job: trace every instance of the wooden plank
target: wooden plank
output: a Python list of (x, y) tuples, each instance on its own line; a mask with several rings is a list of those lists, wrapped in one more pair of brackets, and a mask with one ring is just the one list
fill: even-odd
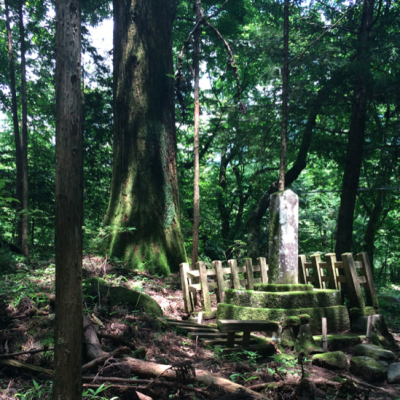
[(216, 332), (203, 332), (196, 331), (192, 332), (189, 332), (188, 334), (188, 338), (193, 339), (194, 339), (197, 337), (199, 338), (197, 339), (206, 338), (210, 339), (215, 338), (228, 338), (228, 333)]
[(206, 271), (206, 266), (205, 262), (199, 262), (195, 264), (198, 265), (198, 268), (200, 272), (201, 295), (201, 297), (202, 307), (203, 311), (210, 312), (211, 310), (211, 304), (208, 285), (208, 281)]
[(298, 279), (300, 284), (306, 284), (310, 281), (307, 280), (308, 275), (306, 272), (305, 264), (306, 262), (306, 256), (304, 255), (298, 255)]
[(330, 280), (330, 277), (328, 276), (322, 276), (321, 279), (321, 281), (326, 283), (327, 281), (329, 284)]
[(254, 278), (253, 282), (254, 284), (258, 283), (262, 283), (262, 282), (261, 278)]
[(305, 262), (304, 264), (306, 268), (312, 268), (312, 262)]
[(336, 254), (334, 253), (329, 253), (325, 255), (325, 257), (327, 261), (327, 268), (326, 266), (328, 280), (326, 281), (329, 285), (329, 289), (340, 290), (341, 286), (338, 282), (336, 278), (337, 278), (335, 263), (336, 261)]
[[(213, 347), (217, 345), (227, 345), (227, 339), (222, 338), (216, 339), (200, 339), (201, 343), (205, 346), (209, 346)], [(257, 343), (257, 340), (251, 337), (250, 338), (250, 345), (253, 344), (253, 345)]]
[(323, 271), (321, 271), (319, 267), (319, 263), (321, 262), (321, 257), (319, 254), (315, 254), (311, 256), (312, 270), (313, 270), (312, 275), (314, 277), (314, 281), (313, 282), (316, 289), (322, 288), (325, 289), (325, 283), (321, 283), (321, 275), (323, 275)]
[(217, 288), (216, 292), (217, 296), (217, 302), (220, 303), (224, 303), (225, 291), (224, 275), (222, 269), (222, 262), (220, 261), (213, 261), (212, 264), (216, 272), (217, 284)]
[(247, 258), (244, 260), (245, 266), (246, 264), (247, 278), (247, 289), (250, 290), (254, 290), (254, 273), (253, 269), (252, 260), (251, 258)]
[(188, 275), (186, 274), (189, 272), (190, 268), (188, 263), (181, 263), (179, 267), (180, 269), (181, 284), (182, 288), (184, 304), (185, 312), (190, 314), (193, 310), (193, 308), (191, 300), (191, 295), (189, 291)]
[(239, 273), (246, 273), (247, 271), (246, 266), (241, 266), (243, 267), (237, 267), (238, 274)]
[(359, 308), (365, 308), (365, 303), (362, 294), (360, 285), (352, 253), (343, 253), (342, 256), (344, 271), (346, 279), (347, 293), (349, 297), (349, 307), (352, 308), (356, 307)]
[(253, 272), (260, 272), (260, 266), (258, 265), (254, 265), (253, 268)]
[(190, 292), (196, 294), (198, 290), (199, 292), (201, 289), (201, 284), (190, 284), (192, 285), (188, 285), (188, 288)]
[(266, 258), (262, 257), (261, 257), (257, 259), (257, 260), (260, 267), (261, 281), (262, 283), (267, 284), (268, 282), (268, 266), (266, 263)]
[(311, 282), (315, 282), (316, 278), (312, 276), (307, 276), (306, 279), (307, 279), (307, 283)]
[(368, 281), (366, 281), (366, 277), (364, 276), (359, 276), (357, 277), (358, 279), (358, 283), (360, 284), (364, 284)]
[(327, 269), (327, 262), (320, 262), (319, 265), (320, 269)]
[(335, 268), (339, 269), (343, 268), (343, 261), (336, 261), (335, 264)]
[(229, 267), (225, 268), (222, 268), (223, 274), (231, 275), (231, 268)]
[(194, 327), (198, 327), (202, 328), (207, 327), (211, 329), (218, 329), (216, 324), (206, 324), (208, 325), (203, 324), (199, 324), (194, 322), (186, 321), (180, 321), (170, 320), (166, 320), (167, 324), (173, 326), (181, 326)]
[(260, 332), (267, 331), (274, 331), (279, 329), (279, 323), (275, 321), (256, 320), (252, 321), (232, 320), (218, 320), (217, 323), (218, 329), (222, 332), (247, 332), (262, 331)]
[(184, 330), (188, 332), (198, 332), (202, 333), (207, 332), (219, 332), (219, 330), (218, 329), (214, 329), (210, 327), (207, 327), (207, 325), (202, 325), (202, 327), (197, 326), (181, 325), (180, 324), (175, 326), (177, 328)]
[(187, 273), (188, 277), (194, 279), (192, 278), (197, 278), (201, 275), (200, 274), (198, 270), (194, 270), (192, 271), (188, 271)]
[[(197, 270), (192, 270), (187, 273), (189, 274), (191, 278), (196, 278), (200, 277), (200, 272)], [(214, 269), (206, 269), (206, 275), (209, 276), (216, 276), (216, 270)]]
[(229, 265), (231, 269), (232, 284), (231, 288), (232, 287), (235, 289), (240, 289), (240, 282), (238, 272), (237, 264), (237, 260), (232, 259), (228, 261), (228, 265)]
[(366, 278), (366, 282), (364, 286), (364, 291), (365, 293), (367, 306), (374, 307), (377, 311), (379, 308), (379, 304), (376, 292), (370, 263), (368, 255), (366, 252), (357, 254), (357, 259), (362, 263), (363, 267), (360, 271), (361, 275)]
[(364, 267), (363, 266), (361, 262), (359, 261), (354, 261), (355, 267), (356, 269), (360, 269)]
[(336, 280), (337, 280), (338, 283), (345, 283), (346, 281), (346, 277), (344, 276), (337, 276)]
[(230, 347), (234, 347), (235, 339), (235, 334), (234, 332), (230, 332), (229, 334), (228, 332), (227, 341), (227, 346)]
[(250, 333), (249, 331), (245, 331), (243, 334), (243, 337), (242, 346), (245, 347), (249, 346), (250, 342)]

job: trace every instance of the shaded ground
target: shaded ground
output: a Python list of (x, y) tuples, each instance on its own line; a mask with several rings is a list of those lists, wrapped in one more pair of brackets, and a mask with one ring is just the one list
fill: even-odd
[[(128, 311), (126, 305), (108, 306), (95, 298), (85, 298), (85, 308), (95, 325), (94, 315), (105, 326), (98, 331), (121, 336), (138, 348), (143, 347), (147, 349), (146, 360), (171, 365), (190, 359), (194, 367), (262, 392), (272, 399), (373, 399), (400, 398), (400, 384), (394, 385), (384, 384), (375, 389), (361, 383), (359, 377), (354, 377), (346, 370), (335, 372), (305, 363), (306, 380), (301, 381), (301, 369), (294, 354), (288, 353), (286, 357), (262, 358), (256, 353), (248, 352), (223, 357), (217, 349), (205, 349), (196, 342), (187, 338), (184, 332), (164, 326), (154, 319), (139, 312)], [(2, 277), (0, 285), (0, 355), (53, 345), (54, 311), (48, 295), (54, 292), (54, 266), (45, 262), (41, 265), (34, 265), (34, 269), (19, 266), (20, 270)], [(185, 318), (180, 279), (177, 273), (166, 278), (125, 270), (122, 264), (110, 263), (99, 257), (84, 256), (84, 278), (100, 276), (111, 283), (142, 291), (150, 295), (161, 307), (166, 317), (177, 319)], [(48, 399), (50, 387), (48, 379), (38, 374), (13, 367), (0, 365), (0, 399), (22, 398), (31, 399)], [(154, 383), (153, 399), (185, 398), (190, 399), (225, 399), (224, 395), (215, 388), (200, 388), (195, 392), (174, 388), (159, 387)], [(16, 360), (53, 370), (52, 351), (17, 356)], [(94, 399), (111, 399), (114, 395), (122, 399), (134, 398), (128, 391), (110, 387), (96, 397), (84, 397)], [(130, 377), (122, 368), (116, 367), (99, 369), (99, 375)], [(103, 350), (113, 350), (120, 344), (108, 339), (101, 339)], [(349, 359), (353, 350), (347, 347), (344, 351)], [(216, 306), (215, 295), (212, 294), (213, 305)], [(235, 395), (228, 395), (228, 399), (235, 399)], [(396, 340), (400, 340), (400, 336), (396, 335)], [(34, 388), (33, 378), (37, 384)]]

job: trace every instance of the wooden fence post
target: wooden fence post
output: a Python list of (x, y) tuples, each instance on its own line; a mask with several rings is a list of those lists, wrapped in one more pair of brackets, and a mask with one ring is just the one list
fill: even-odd
[(244, 263), (246, 267), (247, 279), (247, 289), (250, 290), (254, 290), (254, 273), (253, 269), (252, 260), (251, 258), (248, 258), (244, 260)]
[(357, 260), (362, 263), (362, 267), (360, 270), (361, 276), (364, 276), (366, 281), (364, 285), (364, 289), (365, 293), (367, 306), (370, 306), (375, 308), (378, 313), (379, 308), (379, 304), (376, 292), (370, 263), (368, 255), (365, 251), (357, 255)]
[(212, 264), (216, 272), (217, 286), (217, 302), (220, 303), (224, 303), (224, 293), (225, 295), (224, 288), (225, 290), (224, 276), (222, 268), (222, 262), (220, 261), (213, 261)]
[(189, 314), (194, 311), (193, 309), (191, 295), (188, 288), (188, 284), (190, 283), (188, 280), (187, 271), (191, 269), (188, 263), (182, 263), (179, 265), (180, 269), (181, 283), (183, 295), (184, 304), (185, 312)]
[(318, 288), (323, 288), (323, 286), (321, 280), (321, 275), (323, 275), (323, 273), (320, 269), (321, 257), (319, 254), (315, 254), (311, 256), (311, 260), (313, 272), (312, 274), (313, 278), (313, 281), (315, 285), (315, 288), (320, 289)]
[(240, 281), (237, 268), (237, 260), (233, 259), (232, 259), (228, 261), (228, 267), (232, 268), (231, 269), (231, 282), (233, 289), (240, 289)]
[(308, 275), (308, 271), (305, 266), (306, 260), (306, 255), (298, 255), (298, 279), (300, 284), (306, 284), (308, 283), (307, 278)]
[(355, 307), (360, 308), (364, 308), (365, 304), (361, 290), (359, 279), (356, 269), (355, 261), (354, 261), (352, 253), (343, 253), (342, 256), (344, 273), (345, 273), (347, 292), (349, 299), (350, 305), (350, 309)]
[(367, 324), (366, 339), (366, 343), (369, 344), (371, 343), (372, 324), (372, 315), (368, 316)]
[(336, 259), (336, 254), (334, 253), (329, 253), (325, 255), (326, 261), (326, 267), (328, 275), (329, 289), (340, 290), (340, 285), (337, 281), (336, 276), (336, 269), (335, 265)]
[(323, 351), (326, 353), (328, 350), (327, 333), (327, 318), (322, 318), (322, 339)]
[(262, 257), (261, 257), (257, 259), (257, 260), (260, 267), (261, 282), (267, 284), (268, 282), (268, 266), (266, 263), (266, 258)]
[(205, 262), (197, 262), (196, 265), (198, 270), (199, 270), (201, 289), (201, 299), (203, 310), (203, 311), (207, 312), (211, 312), (211, 305), (209, 291), (208, 284), (207, 271)]

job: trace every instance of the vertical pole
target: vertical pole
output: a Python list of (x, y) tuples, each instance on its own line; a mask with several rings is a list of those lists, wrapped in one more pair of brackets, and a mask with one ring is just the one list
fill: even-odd
[(187, 272), (190, 268), (188, 263), (181, 263), (179, 267), (180, 267), (180, 273), (182, 290), (184, 303), (185, 312), (189, 314), (190, 313), (194, 311), (191, 302), (190, 294), (188, 286), (188, 281)]
[(220, 261), (213, 261), (212, 264), (216, 272), (217, 284), (218, 285), (217, 290), (217, 302), (220, 303), (224, 303), (224, 297), (225, 291), (224, 293), (225, 285), (224, 278), (222, 268), (222, 262)]
[(247, 289), (249, 290), (253, 290), (254, 288), (254, 273), (253, 269), (252, 260), (251, 258), (248, 258), (244, 260), (244, 263), (246, 267), (247, 279)]
[(367, 252), (357, 254), (357, 260), (362, 263), (362, 267), (360, 271), (361, 275), (366, 278), (366, 282), (364, 288), (366, 299), (367, 305), (375, 308), (378, 313), (379, 305), (377, 296), (375, 288), (371, 266)]
[(336, 254), (334, 253), (329, 253), (325, 255), (327, 265), (327, 269), (329, 280), (329, 289), (340, 290), (340, 283), (337, 282), (336, 275), (336, 269), (335, 265), (336, 259)]
[(315, 254), (311, 256), (311, 258), (313, 273), (315, 288), (325, 288), (325, 283), (322, 284), (321, 279), (321, 271), (319, 265), (320, 261), (321, 263), (321, 258), (319, 254)]
[(268, 282), (268, 266), (266, 263), (266, 258), (262, 257), (261, 257), (257, 259), (260, 267), (261, 282), (267, 284)]
[(343, 253), (342, 256), (344, 273), (345, 273), (347, 291), (351, 308), (357, 307), (358, 308), (365, 308), (365, 303), (362, 294), (360, 285), (352, 253)]
[(306, 256), (304, 255), (299, 255), (298, 258), (298, 279), (300, 284), (307, 284), (307, 278), (308, 274), (305, 267), (306, 260)]
[(367, 326), (366, 337), (366, 343), (369, 344), (371, 343), (371, 339), (372, 325), (372, 316), (368, 316)]
[(325, 353), (328, 352), (327, 334), (327, 320), (326, 318), (322, 318), (322, 340), (323, 350)]
[(237, 260), (233, 259), (232, 259), (228, 261), (228, 265), (231, 269), (231, 277), (232, 287), (237, 290), (240, 289), (240, 281), (237, 268)]
[(207, 276), (206, 266), (205, 262), (199, 262), (195, 264), (198, 266), (200, 276), (201, 292), (201, 299), (203, 310), (203, 311), (207, 312), (211, 312), (211, 305), (209, 292)]

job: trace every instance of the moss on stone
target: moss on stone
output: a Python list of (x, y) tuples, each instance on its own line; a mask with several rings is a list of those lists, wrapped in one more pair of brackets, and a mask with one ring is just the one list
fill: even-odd
[(332, 369), (345, 369), (347, 366), (347, 358), (345, 354), (341, 351), (335, 351), (331, 352), (322, 354), (317, 354), (312, 357), (312, 364), (320, 366), (325, 368)]
[(85, 295), (98, 296), (99, 292), (101, 297), (105, 299), (106, 295), (111, 306), (120, 304), (128, 306), (135, 310), (140, 310), (150, 315), (161, 317), (163, 313), (158, 303), (147, 294), (129, 289), (124, 287), (110, 286), (104, 279), (98, 278), (91, 278), (84, 281), (83, 291)]
[(275, 284), (271, 283), (267, 284), (261, 283), (259, 283), (254, 285), (254, 290), (256, 291), (269, 292), (282, 292), (305, 291), (313, 291), (313, 285), (309, 284)]
[[(362, 343), (363, 340), (365, 340), (365, 335), (347, 334), (330, 334), (332, 335), (327, 335), (328, 349), (333, 351), (349, 347), (353, 347), (357, 345)], [(315, 335), (314, 340), (318, 343), (322, 343), (322, 335)]]
[(383, 382), (386, 378), (387, 370), (388, 368), (380, 364), (372, 358), (365, 356), (356, 356), (351, 359), (350, 364), (350, 370), (352, 373), (361, 377), (365, 380), (369, 382)]
[(282, 322), (282, 327), (284, 328), (289, 327), (296, 326), (296, 327), (301, 325), (301, 320), (299, 317), (295, 316), (288, 316), (284, 318)]
[(341, 296), (340, 291), (334, 290), (297, 291), (291, 292), (263, 292), (251, 290), (243, 290), (227, 289), (225, 292), (225, 303), (239, 306), (261, 308), (276, 308), (293, 309), (315, 307), (324, 307), (337, 306), (341, 305)]
[(277, 308), (273, 309), (269, 308), (260, 308), (236, 306), (231, 304), (219, 303), (217, 310), (217, 319), (257, 320), (273, 320), (280, 321), (283, 317), (290, 316), (298, 316), (304, 314), (310, 315), (310, 326), (313, 333), (321, 333), (321, 318), (327, 317), (328, 331), (345, 331), (350, 329), (350, 324), (348, 312), (346, 306), (319, 307), (294, 309), (287, 309)]
[(362, 308), (351, 308), (349, 311), (350, 318), (352, 321), (360, 317), (374, 315), (376, 314), (376, 310), (372, 307), (366, 307)]

